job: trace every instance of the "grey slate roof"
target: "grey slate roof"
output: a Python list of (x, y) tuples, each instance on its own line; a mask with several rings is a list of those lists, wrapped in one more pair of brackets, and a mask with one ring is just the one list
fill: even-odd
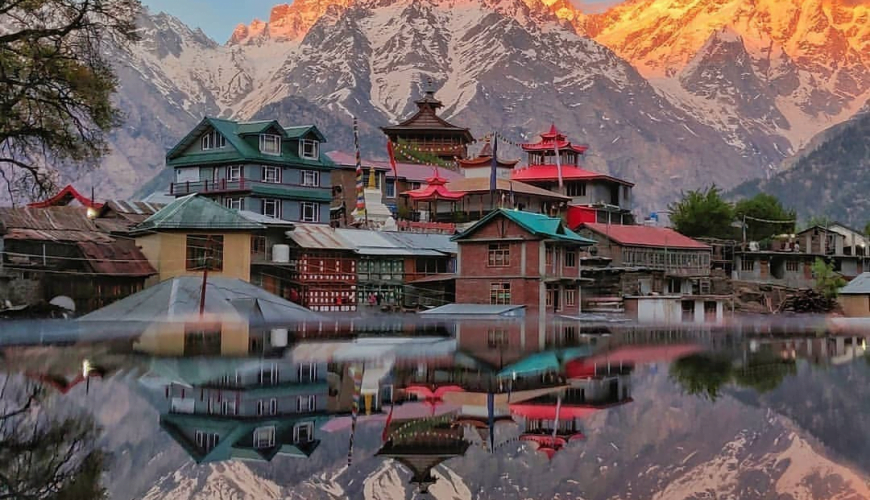
[[(172, 278), (79, 318), (82, 322), (142, 322), (147, 323), (180, 321), (198, 315), (202, 280), (199, 276)], [(204, 313), (212, 315), (229, 315), (247, 319), (249, 323), (277, 323), (319, 319), (320, 315), (239, 279), (222, 277), (208, 277)]]
[(433, 250), (447, 254), (456, 254), (458, 249), (458, 245), (455, 241), (451, 241), (452, 235), (446, 234), (425, 233), (403, 232), (384, 232), (380, 234), (386, 238), (393, 241), (397, 246), (417, 250)]
[(166, 206), (132, 229), (135, 232), (158, 230), (196, 229), (223, 230), (254, 230), (265, 229), (264, 225), (252, 221), (242, 216), (236, 211), (228, 208), (207, 198), (192, 194), (179, 198)]
[(524, 316), (525, 312), (525, 305), (500, 305), (478, 304), (448, 304), (418, 313), (423, 316), (478, 316), (483, 317), (488, 316), (517, 317)]
[(847, 295), (854, 294), (870, 294), (870, 272), (864, 272), (864, 273), (856, 277), (846, 286), (841, 289), (839, 293)]

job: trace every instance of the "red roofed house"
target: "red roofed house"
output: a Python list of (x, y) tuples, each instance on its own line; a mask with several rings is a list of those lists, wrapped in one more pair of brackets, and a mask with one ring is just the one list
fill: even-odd
[(597, 242), (590, 251), (598, 256), (611, 259), (610, 268), (641, 269), (652, 272), (651, 277), (637, 287), (636, 292), (625, 293), (623, 298), (626, 313), (644, 322), (667, 323), (684, 322), (699, 323), (723, 321), (725, 296), (713, 295), (710, 281), (712, 248), (706, 244), (685, 236), (669, 228), (647, 226), (592, 223), (583, 223), (577, 229), (578, 233)]
[[(633, 184), (618, 178), (583, 169), (578, 162), (587, 149), (587, 146), (573, 144), (553, 125), (548, 132), (541, 134), (541, 140), (535, 143), (521, 144), (522, 149), (527, 153), (527, 167), (512, 171), (512, 180), (524, 182), (541, 188), (558, 192), (571, 198), (568, 210), (568, 224), (571, 228), (582, 222), (608, 222), (612, 224), (633, 223), (633, 218), (631, 214)], [(563, 187), (559, 187), (559, 169), (556, 158), (557, 150), (563, 183)]]

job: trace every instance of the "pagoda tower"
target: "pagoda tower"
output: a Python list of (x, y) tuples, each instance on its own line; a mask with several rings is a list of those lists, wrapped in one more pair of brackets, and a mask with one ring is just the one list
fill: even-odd
[[(472, 159), (462, 159), (458, 160), (461, 169), (465, 177), (470, 178), (490, 178), (492, 165), (493, 149), (489, 138), (487, 138), (483, 147), (476, 157)], [(519, 160), (505, 160), (501, 158), (497, 158), (496, 175), (498, 179), (511, 179), (511, 175)]]
[[(426, 85), (423, 98), (415, 102), (418, 108), (417, 112), (406, 120), (396, 125), (380, 128), (393, 143), (404, 143), (410, 148), (436, 157), (452, 166), (456, 160), (466, 158), (468, 144), (474, 140), (468, 128), (464, 128), (453, 125), (437, 115), (438, 110), (443, 107), (443, 103), (435, 97), (435, 90), (432, 80), (428, 79)], [(402, 151), (396, 151), (397, 156), (402, 156)]]
[[(573, 229), (583, 222), (598, 222), (618, 224), (630, 224), (634, 222), (631, 212), (633, 183), (612, 176), (583, 169), (580, 164), (580, 159), (589, 148), (584, 145), (577, 145), (570, 142), (565, 134), (561, 133), (554, 124), (546, 133), (540, 134), (539, 142), (520, 144), (527, 157), (527, 167), (512, 171), (511, 179), (560, 193), (571, 198), (568, 210), (568, 226)], [(558, 186), (561, 175), (562, 187)]]

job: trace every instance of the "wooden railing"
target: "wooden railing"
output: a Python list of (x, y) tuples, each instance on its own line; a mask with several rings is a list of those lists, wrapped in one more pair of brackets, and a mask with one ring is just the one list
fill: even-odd
[(170, 195), (184, 195), (194, 193), (215, 193), (249, 191), (256, 185), (273, 186), (282, 186), (318, 190), (331, 193), (331, 187), (312, 186), (299, 184), (273, 182), (269, 182), (253, 179), (241, 178), (237, 180), (232, 180), (222, 179), (178, 182), (170, 184)]

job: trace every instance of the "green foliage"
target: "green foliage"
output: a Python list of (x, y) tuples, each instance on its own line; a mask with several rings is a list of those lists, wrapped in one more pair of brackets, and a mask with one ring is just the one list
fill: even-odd
[(796, 364), (794, 360), (783, 359), (770, 351), (765, 350), (760, 352), (751, 354), (748, 358), (746, 365), (733, 371), (733, 380), (737, 385), (753, 389), (759, 393), (769, 392), (780, 385), (786, 376), (796, 374)]
[(8, 193), (17, 199), (45, 196), (56, 188), (54, 165), (72, 162), (77, 170), (92, 166), (109, 151), (106, 134), (120, 123), (121, 114), (111, 99), (118, 83), (112, 68), (113, 61), (108, 47), (113, 46), (123, 50), (138, 39), (135, 22), (142, 8), (138, 0), (106, 0), (85, 2), (80, 0), (31, 0), (0, 3), (0, 23), (4, 28), (0, 36), (0, 174), (7, 183)]
[(776, 197), (762, 192), (753, 197), (741, 200), (735, 205), (735, 214), (738, 221), (742, 221), (745, 216), (750, 218), (777, 221), (793, 221), (787, 224), (760, 222), (752, 219), (746, 220), (747, 226), (746, 231), (747, 239), (751, 241), (760, 241), (779, 234), (794, 232), (796, 215), (793, 210), (786, 209)]
[(675, 361), (671, 366), (669, 374), (672, 380), (679, 384), (687, 394), (700, 396), (715, 402), (720, 395), (721, 388), (731, 380), (732, 374), (732, 365), (730, 359), (710, 354), (693, 354)]
[(411, 213), (411, 209), (407, 206), (401, 205), (397, 207), (397, 215), (398, 219), (402, 220), (406, 220), (410, 219)]
[(837, 297), (840, 289), (848, 283), (841, 276), (835, 272), (832, 264), (827, 262), (820, 258), (816, 258), (812, 266), (812, 272), (815, 279), (815, 289), (826, 298), (833, 299)]
[(870, 222), (867, 222), (864, 227), (864, 234), (868, 236), (870, 236)]
[(703, 190), (690, 191), (684, 194), (681, 200), (668, 206), (671, 212), (671, 221), (677, 231), (687, 236), (697, 237), (733, 238), (736, 230), (731, 226), (734, 221), (734, 207), (722, 198), (720, 191), (715, 185)]

